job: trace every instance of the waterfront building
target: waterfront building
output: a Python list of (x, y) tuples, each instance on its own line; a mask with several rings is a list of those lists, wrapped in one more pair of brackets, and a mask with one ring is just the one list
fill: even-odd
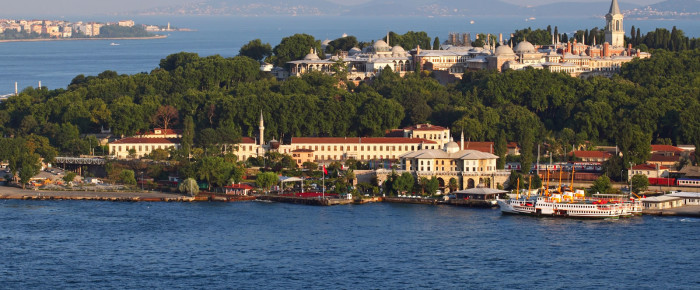
[(490, 188), (495, 186), (494, 178), (495, 174), (504, 175), (506, 172), (499, 172), (496, 168), (496, 161), (499, 157), (493, 154), (474, 150), (464, 150), (465, 144), (463, 134), (460, 144), (453, 142), (449, 142), (442, 148), (434, 148), (418, 150), (404, 154), (400, 158), (401, 168), (418, 178), (424, 177), (429, 178), (436, 177), (442, 189), (451, 183), (456, 183), (458, 189), (464, 189), (473, 188), (480, 184), (484, 187)]
[(118, 26), (127, 27), (133, 27), (135, 24), (136, 23), (132, 20), (122, 20), (117, 22)]
[[(387, 137), (293, 137), (286, 145), (275, 139), (265, 142), (264, 123), (263, 116), (261, 111), (258, 138), (242, 137), (234, 153), (241, 160), (246, 160), (251, 157), (263, 156), (267, 152), (277, 152), (283, 154), (291, 155), (300, 165), (307, 161), (312, 161), (318, 163), (330, 163), (336, 161), (342, 162), (349, 159), (353, 159), (364, 162), (373, 161), (385, 161), (398, 163), (400, 156), (413, 151), (425, 149), (440, 149), (450, 141), (450, 128), (427, 124), (421, 124), (397, 130), (387, 131)], [(493, 150), (492, 142), (471, 142), (464, 145), (468, 147), (472, 145), (472, 149)]]
[(643, 175), (648, 178), (665, 178), (669, 176), (669, 167), (665, 166), (662, 166), (654, 164), (641, 164), (631, 167), (628, 171), (628, 181), (635, 175)]
[(648, 209), (657, 210), (674, 208), (678, 207), (683, 206), (684, 200), (680, 197), (673, 196), (667, 195), (661, 195), (663, 196), (648, 197), (642, 199), (642, 204), (644, 209)]
[(568, 157), (574, 157), (582, 161), (587, 162), (604, 162), (611, 158), (612, 154), (608, 152), (604, 151), (583, 151), (577, 150), (568, 153)]
[(150, 154), (153, 150), (160, 149), (164, 150), (179, 149), (182, 136), (179, 130), (154, 128), (154, 130), (130, 137), (120, 139), (110, 143), (109, 148), (110, 156), (119, 159), (124, 159), (130, 157), (130, 150), (134, 150), (133, 158), (140, 158)]

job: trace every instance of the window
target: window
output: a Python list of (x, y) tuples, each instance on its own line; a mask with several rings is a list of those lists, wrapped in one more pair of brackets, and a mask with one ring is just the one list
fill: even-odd
[(356, 151), (357, 151), (357, 146), (355, 145), (353, 150)]
[(318, 151), (318, 146), (315, 146), (315, 149), (313, 150)]
[(118, 151), (122, 151), (122, 147), (120, 146), (118, 146)]

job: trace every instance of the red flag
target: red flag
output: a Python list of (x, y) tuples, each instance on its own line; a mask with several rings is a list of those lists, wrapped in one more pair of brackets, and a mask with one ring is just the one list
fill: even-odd
[(329, 174), (328, 173), (326, 168), (324, 164), (323, 167), (324, 176), (325, 175)]

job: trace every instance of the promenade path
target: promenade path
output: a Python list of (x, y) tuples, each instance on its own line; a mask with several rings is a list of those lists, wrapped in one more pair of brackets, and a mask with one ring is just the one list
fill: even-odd
[(127, 198), (167, 198), (169, 199), (182, 197), (182, 194), (176, 194), (157, 192), (118, 192), (84, 191), (73, 190), (73, 191), (34, 190), (24, 189), (13, 187), (0, 186), (0, 199), (21, 199), (26, 196), (45, 198), (66, 198), (70, 199), (83, 198), (118, 198), (122, 199)]

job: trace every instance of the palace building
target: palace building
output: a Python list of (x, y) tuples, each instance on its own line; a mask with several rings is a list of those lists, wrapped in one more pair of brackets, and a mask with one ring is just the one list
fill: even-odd
[(362, 50), (354, 48), (347, 52), (342, 52), (325, 60), (321, 59), (312, 50), (304, 59), (290, 62), (292, 76), (297, 76), (310, 71), (318, 71), (332, 73), (331, 66), (342, 60), (348, 73), (348, 81), (358, 82), (372, 79), (387, 66), (402, 75), (409, 71), (422, 70), (442, 72), (460, 79), (464, 72), (488, 69), (500, 71), (533, 68), (565, 73), (575, 77), (584, 77), (598, 75), (610, 76), (619, 70), (623, 64), (637, 58), (649, 58), (650, 54), (634, 49), (629, 45), (625, 47), (624, 39), (625, 35), (623, 23), (624, 19), (617, 0), (613, 0), (606, 15), (605, 38), (604, 43), (597, 43), (596, 39), (589, 39), (589, 45), (584, 38), (580, 44), (577, 40), (561, 44), (556, 36), (552, 34), (552, 42), (547, 45), (535, 45), (525, 40), (517, 44), (504, 42), (501, 34), (497, 43), (492, 43), (490, 34), (485, 40), (486, 44), (482, 47), (473, 47), (469, 34), (463, 34), (464, 40), (457, 41), (455, 34), (450, 34), (449, 41), (439, 49), (425, 50), (418, 47), (408, 51), (399, 46), (390, 46), (388, 35), (386, 40), (377, 40), (373, 45)]

